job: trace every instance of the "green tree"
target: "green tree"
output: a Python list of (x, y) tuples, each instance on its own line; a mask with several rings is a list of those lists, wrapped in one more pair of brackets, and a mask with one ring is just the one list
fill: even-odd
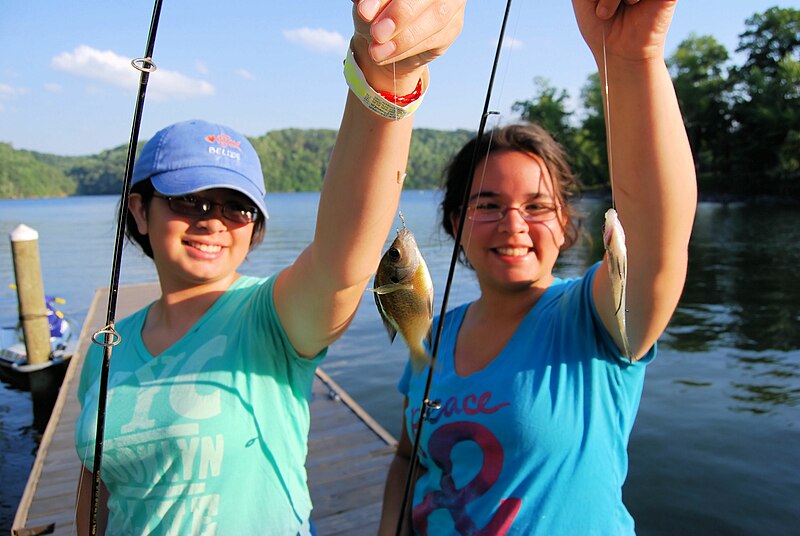
[(750, 193), (765, 192), (784, 195), (800, 193), (797, 156), (800, 151), (800, 51), (800, 9), (772, 7), (763, 13), (754, 15), (746, 21), (746, 31), (741, 35), (737, 51), (747, 55), (746, 63), (733, 71), (736, 86), (733, 114), (735, 125), (736, 168), (735, 173), (749, 178)]
[(545, 77), (538, 76), (533, 79), (536, 90), (533, 99), (515, 102), (512, 106), (512, 111), (519, 113), (522, 119), (532, 122), (537, 123), (545, 129), (560, 143), (568, 149), (574, 140), (574, 129), (570, 123), (572, 112), (567, 110), (567, 103), (569, 99), (568, 91), (556, 89)]
[(532, 99), (515, 102), (512, 106), (512, 111), (519, 113), (521, 119), (539, 124), (562, 146), (573, 169), (584, 185), (593, 187), (607, 182), (605, 173), (597, 156), (598, 147), (604, 145), (604, 137), (595, 140), (594, 133), (581, 127), (577, 127), (572, 124), (573, 112), (567, 109), (570, 94), (565, 90), (555, 88), (545, 77), (534, 77), (535, 93)]
[(75, 191), (75, 183), (60, 170), (50, 165), (38, 161), (33, 153), (29, 151), (17, 151), (9, 144), (0, 142), (0, 198), (57, 197), (69, 195)]
[(437, 189), (441, 184), (444, 170), (452, 158), (468, 140), (477, 134), (467, 130), (445, 131), (429, 129), (416, 129), (412, 137), (405, 185), (405, 189)]
[(319, 191), (321, 186), (335, 140), (336, 131), (328, 129), (307, 130), (297, 129), (284, 129), (270, 132), (263, 136), (250, 140), (261, 159), (266, 185), (268, 191)]
[(732, 120), (730, 112), (731, 83), (727, 75), (729, 55), (724, 46), (710, 36), (699, 36), (692, 34), (678, 45), (677, 49), (667, 60), (678, 97), (702, 190), (704, 181), (708, 181), (714, 177), (727, 176), (730, 171), (730, 163)]
[(584, 113), (580, 128), (576, 129), (576, 140), (577, 152), (573, 159), (576, 170), (584, 187), (588, 189), (606, 188), (609, 184), (607, 138), (604, 105), (599, 74), (594, 72), (588, 78), (581, 90), (581, 102)]

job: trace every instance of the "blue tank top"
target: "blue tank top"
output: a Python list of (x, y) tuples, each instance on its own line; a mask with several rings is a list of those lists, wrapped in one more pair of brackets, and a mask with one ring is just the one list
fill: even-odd
[[(487, 367), (468, 376), (459, 376), (454, 369), (453, 354), (457, 334), (469, 305), (462, 305), (446, 314), (429, 400), (439, 401), (441, 408), (431, 413), (422, 430), (420, 454), (421, 465), (427, 470), (416, 483), (413, 505), (414, 526), (419, 534), (621, 535), (634, 533), (634, 522), (622, 502), (622, 488), (627, 472), (627, 443), (640, 401), (646, 364), (655, 357), (655, 347), (641, 360), (633, 364), (625, 361), (595, 311), (591, 289), (597, 264), (582, 278), (568, 280), (556, 279), (519, 325), (506, 346)], [(408, 365), (398, 387), (409, 399), (406, 419), (409, 437), (415, 439), (427, 371), (415, 376)]]

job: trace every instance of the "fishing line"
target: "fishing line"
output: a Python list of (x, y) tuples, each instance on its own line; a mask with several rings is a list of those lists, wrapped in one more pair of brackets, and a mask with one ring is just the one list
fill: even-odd
[[(495, 128), (499, 125), (499, 116), (498, 114), (497, 125), (494, 127), (489, 129), (489, 139), (487, 145), (486, 158), (484, 158), (478, 188), (478, 192), (482, 192), (484, 188), (482, 188), (484, 181), (488, 164), (488, 156), (491, 152), (491, 148), (493, 143), (493, 137), (495, 132)], [(475, 220), (470, 219), (468, 232), (466, 234), (466, 242), (461, 249), (465, 250), (468, 249), (471, 242), (471, 238), (475, 225)], [(462, 204), (462, 211), (467, 211), (466, 206)], [(467, 191), (471, 191), (471, 188)]]
[[(491, 153), (493, 142), (493, 137), (495, 133), (495, 129), (499, 128), (502, 116), (497, 112), (491, 112), (489, 115), (494, 117), (495, 124), (489, 130), (489, 139), (486, 145), (486, 157)], [(511, 64), (511, 55), (509, 55), (505, 65), (503, 76), (499, 86), (501, 97), (505, 86)], [(488, 164), (488, 158), (484, 158), (483, 165), (480, 175), (480, 180), (478, 186), (478, 192), (482, 192)], [(466, 242), (461, 249), (468, 249), (471, 242), (472, 231), (475, 225), (475, 221), (470, 219), (469, 227), (466, 233)], [(518, 34), (519, 26), (522, 19), (521, 9), (517, 16), (511, 36), (511, 43), (515, 41)], [(477, 139), (476, 143), (481, 141)]]
[[(429, 410), (441, 407), (439, 402), (429, 400), (433, 374), (435, 367), (450, 291), (459, 254), (461, 240), (466, 219), (466, 205), (469, 199), (477, 163), (479, 143), (476, 143), (471, 160), (462, 202), (462, 206), (452, 254), (440, 313), (434, 340), (425, 388), (420, 409), (420, 415), (413, 445), (409, 469), (406, 479), (396, 532), (397, 536), (401, 535), (406, 511), (409, 506), (409, 497), (411, 486), (414, 481), (418, 465), (418, 457), (421, 434), (424, 422), (427, 418)], [(493, 63), (483, 110), (476, 139), (482, 140), (488, 116), (494, 112), (489, 112), (489, 106), (503, 41), (512, 1), (507, 0)]]
[(93, 481), (89, 527), (89, 534), (97, 534), (97, 521), (101, 480), (101, 473), (109, 371), (112, 348), (122, 340), (114, 328), (126, 218), (128, 207), (128, 199), (146, 91), (150, 73), (156, 71), (156, 66), (152, 59), (158, 23), (160, 16), (162, 0), (155, 0), (144, 58), (138, 58), (131, 61), (131, 66), (141, 72), (127, 156), (122, 193), (119, 208), (107, 313), (106, 326), (92, 336), (92, 341), (104, 347), (99, 389), (93, 470), (92, 477)]
[(606, 29), (604, 25), (602, 34), (603, 56), (604, 84), (606, 121), (605, 120), (607, 143), (607, 153), (609, 172), (609, 181), (611, 192), (611, 200), (612, 208), (616, 209), (613, 175), (613, 161), (611, 147), (611, 122), (610, 101), (607, 64), (606, 43)]

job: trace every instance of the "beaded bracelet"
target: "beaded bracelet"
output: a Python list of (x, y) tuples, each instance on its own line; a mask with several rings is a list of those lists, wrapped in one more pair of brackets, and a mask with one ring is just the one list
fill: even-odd
[(427, 67), (416, 88), (412, 93), (402, 96), (397, 96), (387, 92), (378, 92), (369, 85), (365, 78), (363, 73), (355, 61), (352, 50), (349, 47), (344, 63), (344, 75), (348, 86), (355, 96), (369, 109), (380, 116), (388, 119), (399, 120), (413, 113), (420, 105), (427, 90), (429, 79), (429, 73)]
[(377, 91), (378, 94), (388, 101), (401, 106), (406, 106), (419, 99), (422, 93), (422, 79), (420, 79), (415, 89), (407, 95), (399, 96), (389, 92)]

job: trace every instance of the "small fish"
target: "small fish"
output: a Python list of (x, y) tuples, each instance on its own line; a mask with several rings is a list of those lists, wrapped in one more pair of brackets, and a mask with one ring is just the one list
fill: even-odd
[(606, 211), (603, 230), (603, 241), (607, 256), (607, 264), (615, 302), (615, 312), (617, 323), (623, 341), (623, 357), (632, 360), (627, 333), (626, 320), (626, 295), (627, 273), (627, 251), (625, 243), (625, 234), (615, 209), (611, 208)]
[(367, 289), (375, 293), (375, 302), (391, 341), (393, 342), (397, 333), (401, 335), (410, 349), (411, 361), (414, 371), (419, 372), (430, 363), (431, 358), (424, 345), (425, 340), (430, 342), (433, 313), (433, 284), (426, 264), (417, 246), (413, 233), (407, 229), (401, 213), (403, 228), (399, 230), (397, 236), (380, 261), (374, 280), (375, 288)]

